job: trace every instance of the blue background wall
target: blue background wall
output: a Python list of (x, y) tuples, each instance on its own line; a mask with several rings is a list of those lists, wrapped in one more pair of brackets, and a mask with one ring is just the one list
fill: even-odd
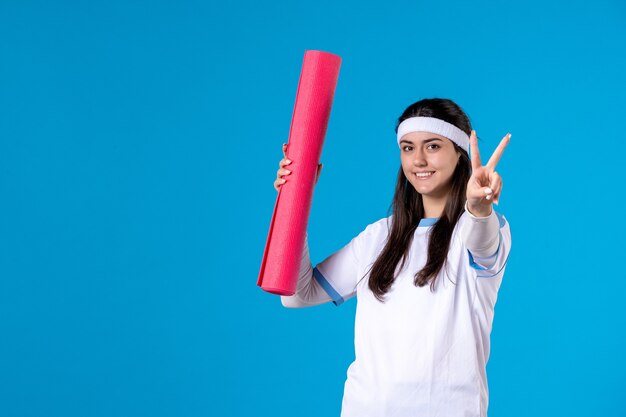
[(322, 158), (324, 168), (315, 193), (309, 225), (309, 240), (314, 264), (338, 249), (370, 223), (387, 215), (399, 161), (393, 130), (396, 119), (408, 104), (425, 97), (450, 97), (465, 109), (478, 133), (482, 154), (489, 155), (508, 131), (513, 137), (498, 167), (504, 187), (498, 208), (510, 221), (514, 244), (496, 307), (489, 364), (490, 416), (625, 416), (626, 336), (626, 276), (622, 270), (624, 129), (626, 7), (620, 1), (570, 2), (331, 2), (164, 2), (36, 2), (3, 0), (0, 11), (0, 416), (338, 416), (346, 370), (353, 358), (354, 299), (338, 308), (331, 304), (300, 310), (283, 308), (278, 297), (260, 290), (256, 282), (276, 195), (272, 185), (288, 134), (304, 50), (314, 49), (337, 53), (343, 60)]

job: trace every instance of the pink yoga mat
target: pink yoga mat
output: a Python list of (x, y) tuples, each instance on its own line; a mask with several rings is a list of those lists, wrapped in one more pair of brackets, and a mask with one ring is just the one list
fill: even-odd
[(341, 62), (341, 57), (326, 52), (310, 50), (305, 51), (288, 141), (287, 156), (292, 162), (288, 167), (292, 172), (285, 183), (280, 186), (271, 221), (257, 285), (267, 292), (282, 295), (293, 295), (296, 289), (304, 242), (311, 206), (316, 176), (329, 119)]

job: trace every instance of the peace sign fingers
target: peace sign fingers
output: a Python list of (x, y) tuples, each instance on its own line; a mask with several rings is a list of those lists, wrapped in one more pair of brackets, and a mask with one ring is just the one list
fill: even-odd
[(466, 196), (469, 210), (473, 213), (480, 213), (476, 215), (483, 217), (489, 215), (491, 203), (498, 203), (502, 187), (502, 179), (495, 169), (504, 151), (510, 140), (511, 134), (507, 133), (491, 156), (486, 166), (482, 166), (477, 141), (476, 133), (473, 129), (470, 136), (471, 154), (472, 174), (468, 182), (466, 190)]
[(504, 150), (508, 144), (511, 136), (511, 134), (507, 133), (493, 153), (486, 166), (488, 169), (494, 170), (502, 155)]
[(470, 157), (473, 171), (476, 170), (482, 166), (480, 155), (477, 143), (477, 139), (476, 135), (475, 130), (472, 130), (470, 137), (470, 151), (471, 149)]

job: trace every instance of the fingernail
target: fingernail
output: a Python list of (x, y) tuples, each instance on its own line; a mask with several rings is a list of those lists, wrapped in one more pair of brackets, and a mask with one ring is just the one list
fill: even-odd
[(488, 195), (486, 198), (486, 200), (490, 200), (491, 199), (491, 195)]
[(288, 159), (286, 159), (286, 164), (290, 164), (292, 161)]
[(492, 194), (492, 192), (493, 192), (491, 188), (486, 188), (485, 191), (486, 194)]
[(290, 170), (286, 170), (286, 173), (289, 174), (292, 172)]
[(497, 205), (498, 205), (498, 200), (494, 200), (493, 202)]

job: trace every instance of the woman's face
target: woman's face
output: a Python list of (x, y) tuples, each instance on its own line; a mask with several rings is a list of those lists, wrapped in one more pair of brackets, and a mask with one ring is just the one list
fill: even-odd
[[(401, 139), (399, 146), (403, 171), (406, 177), (418, 193), (438, 198), (446, 195), (449, 191), (452, 177), (460, 156), (451, 140), (439, 135), (427, 132), (412, 132), (404, 135)], [(423, 176), (424, 173), (432, 173), (429, 175)]]

